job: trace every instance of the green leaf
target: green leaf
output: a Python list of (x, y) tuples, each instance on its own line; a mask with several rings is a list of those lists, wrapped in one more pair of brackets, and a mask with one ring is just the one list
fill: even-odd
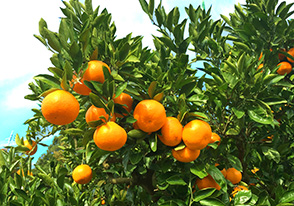
[(250, 107), (248, 109), (248, 114), (251, 119), (256, 122), (263, 124), (272, 124), (273, 122), (273, 120), (270, 107), (265, 103), (261, 101), (254, 101), (249, 103), (250, 105)]
[(291, 191), (287, 191), (284, 193), (279, 201), (281, 203), (286, 203), (293, 202), (294, 200), (294, 190), (289, 190)]
[(191, 166), (190, 171), (191, 173), (197, 176), (202, 179), (203, 178), (207, 176), (208, 174), (205, 169), (205, 165), (203, 164), (193, 164), (195, 165)]
[(200, 203), (201, 205), (208, 206), (213, 206), (211, 205), (216, 206), (226, 206), (221, 200), (214, 198), (206, 198), (208, 199), (201, 200)]
[(132, 129), (134, 130), (131, 130), (127, 133), (129, 137), (130, 136), (132, 138), (136, 139), (140, 139), (145, 137), (147, 133), (146, 133), (141, 130), (137, 129)]
[(6, 161), (3, 155), (4, 152), (1, 150), (0, 151), (0, 167), (6, 164)]
[(245, 111), (237, 109), (238, 108), (233, 107), (232, 110), (238, 119), (242, 118), (244, 116), (245, 112)]
[(195, 195), (194, 201), (197, 202), (198, 202), (208, 197), (212, 196), (212, 195), (215, 191), (215, 189), (213, 188), (207, 188), (209, 189), (199, 190), (197, 191)]
[(128, 55), (131, 48), (130, 44), (128, 42), (126, 43), (120, 48), (118, 52), (119, 52), (119, 59), (120, 61), (124, 61)]
[(154, 0), (149, 0), (148, 9), (149, 12), (152, 16), (154, 12)]
[(212, 177), (219, 185), (224, 192), (228, 191), (227, 190), (227, 183), (224, 176), (221, 172), (216, 166), (212, 165), (210, 165), (208, 169), (207, 170), (207, 171)]
[(111, 113), (110, 112), (107, 106), (101, 98), (95, 94), (91, 92), (89, 95), (91, 103), (95, 106), (99, 108), (104, 108), (107, 113)]
[(241, 171), (243, 170), (241, 161), (240, 161), (238, 157), (233, 156), (233, 155), (230, 154), (227, 156), (231, 166), (240, 171)]
[(146, 1), (147, 0), (139, 0), (140, 3), (143, 10), (146, 14), (149, 14), (148, 9), (148, 5)]
[(170, 177), (166, 180), (166, 182), (171, 185), (186, 185), (187, 183), (182, 179), (180, 175), (175, 175)]
[(42, 18), (41, 18), (39, 22), (39, 32), (42, 37), (45, 37), (46, 36), (46, 32), (44, 28), (47, 28), (47, 24), (45, 20)]
[(156, 152), (157, 150), (157, 135), (158, 134), (154, 133), (150, 136), (149, 141), (150, 147), (153, 152)]
[(23, 144), (23, 143), (18, 134), (16, 134), (15, 139), (15, 141), (18, 146), (22, 146)]
[(93, 14), (92, 1), (93, 0), (85, 0), (85, 3), (86, 13), (91, 14), (89, 15)]
[(35, 75), (34, 79), (37, 80), (41, 81), (49, 85), (50, 86), (52, 86), (54, 88), (60, 88), (60, 85), (59, 80), (52, 76), (45, 74), (40, 74), (36, 76)]
[(239, 191), (236, 195), (234, 199), (234, 204), (237, 205), (243, 205), (248, 201), (250, 200), (252, 196), (252, 192), (249, 190), (241, 190), (243, 191)]
[(131, 163), (131, 164), (136, 165), (140, 162), (143, 157), (143, 153), (141, 152), (133, 152), (131, 151), (129, 155), (129, 159)]
[(152, 97), (154, 96), (157, 84), (157, 83), (158, 82), (155, 81), (151, 82), (150, 86), (148, 88), (148, 94), (150, 98), (154, 98)]
[(61, 44), (58, 37), (57, 38), (57, 34), (51, 31), (46, 28), (44, 28), (45, 36), (45, 37), (48, 41), (48, 45), (49, 44), (51, 48), (60, 53), (61, 51)]
[(77, 128), (68, 128), (70, 129), (66, 129), (61, 132), (65, 134), (78, 135), (83, 135), (84, 134), (84, 130)]
[(277, 163), (281, 162), (280, 161), (280, 154), (276, 149), (264, 146), (262, 148), (263, 155), (264, 154), (268, 159), (273, 160)]

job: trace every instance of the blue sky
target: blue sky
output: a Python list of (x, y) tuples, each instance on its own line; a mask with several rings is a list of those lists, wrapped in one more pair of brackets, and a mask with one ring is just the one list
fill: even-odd
[[(33, 37), (33, 34), (39, 34), (38, 29), (38, 23), (41, 17), (46, 20), (50, 30), (58, 31), (59, 22), (59, 18), (62, 14), (59, 8), (64, 7), (61, 0), (32, 0), (28, 1), (18, 0), (13, 1), (5, 1), (1, 2), (2, 10), (0, 14), (1, 26), (3, 30), (0, 34), (0, 44), (3, 52), (0, 56), (2, 74), (0, 76), (0, 94), (1, 98), (0, 103), (0, 129), (1, 133), (0, 144), (0, 148), (8, 144), (8, 139), (12, 131), (14, 135), (17, 133), (21, 136), (25, 136), (26, 127), (22, 124), (33, 115), (31, 108), (38, 108), (37, 103), (23, 99), (25, 95), (30, 94), (28, 87), (28, 83), (32, 81), (33, 76), (43, 73), (48, 73), (47, 67), (52, 66), (49, 59), (52, 53), (45, 48), (38, 40)], [(99, 3), (101, 10), (106, 7), (112, 15), (117, 27), (117, 36), (120, 38), (131, 32), (135, 35), (144, 35), (143, 41), (144, 45), (153, 48), (151, 34), (157, 34), (156, 29), (150, 22), (149, 18), (142, 11), (138, 0), (128, 0), (128, 5), (125, 1), (117, 0), (92, 0), (95, 8)], [(234, 10), (234, 4), (240, 2), (244, 4), (245, 0), (230, 0), (226, 1), (212, 0), (204, 0), (206, 8), (212, 6), (212, 15), (214, 19), (218, 19), (220, 13), (227, 15)], [(179, 7), (182, 16), (185, 14), (184, 7), (192, 4), (195, 8), (202, 3), (202, 0), (163, 0), (164, 6), (167, 12), (175, 6)], [(39, 147), (38, 151), (35, 155), (35, 161), (47, 149)], [(44, 140), (45, 145), (52, 143), (52, 136)], [(156, 6), (160, 0), (156, 0)], [(14, 145), (13, 141), (10, 145)]]

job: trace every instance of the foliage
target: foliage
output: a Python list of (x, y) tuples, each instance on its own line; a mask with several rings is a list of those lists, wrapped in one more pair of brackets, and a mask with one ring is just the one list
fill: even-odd
[[(119, 39), (115, 36), (116, 28), (107, 10), (99, 11), (99, 7), (93, 10), (91, 0), (87, 0), (82, 4), (76, 0), (64, 2), (63, 15), (58, 32), (49, 31), (46, 21), (41, 19), (39, 23), (39, 35), (34, 36), (53, 53), (50, 59), (53, 66), (48, 69), (52, 75), (38, 74), (29, 85), (32, 92), (24, 98), (41, 102), (50, 91), (63, 88), (73, 93), (80, 103), (80, 114), (72, 124), (60, 126), (50, 124), (43, 117), (40, 108), (33, 109), (35, 115), (25, 123), (28, 125), (27, 138), (42, 144), (41, 140), (49, 135), (58, 134), (46, 157), (38, 161), (32, 176), (21, 177), (15, 173), (17, 167), (23, 168), (25, 175), (31, 168), (31, 158), (19, 153), (28, 150), (23, 147), (22, 138), (17, 139), (18, 148), (9, 147), (8, 151), (0, 151), (0, 161), (1, 203), (5, 205), (101, 205), (103, 200), (109, 205), (288, 205), (294, 204), (293, 166), (293, 96), (293, 73), (286, 75), (277, 74), (278, 52), (292, 58), (280, 48), (289, 49), (293, 47), (294, 21), (288, 19), (294, 12), (290, 10), (292, 5), (284, 2), (260, 0), (247, 0), (246, 5), (235, 5), (235, 11), (228, 17), (221, 15), (222, 19), (216, 20), (211, 19), (211, 9), (193, 8), (192, 4), (185, 8), (188, 17), (180, 21), (180, 13), (177, 6), (167, 13), (161, 3), (156, 7), (153, 1), (139, 0), (143, 10), (162, 35), (154, 37), (155, 51), (142, 46), (142, 36), (133, 37), (130, 32), (126, 37)], [(128, 140), (124, 147), (114, 152), (103, 151), (96, 146), (93, 140), (93, 134), (97, 125), (88, 125), (85, 120), (85, 113), (91, 105), (104, 108), (108, 114), (128, 112), (120, 105), (113, 102), (113, 98), (123, 92), (130, 94), (134, 100), (133, 109), (142, 99), (155, 99), (164, 105), (167, 115), (177, 117), (183, 125), (194, 119), (202, 119), (209, 123), (213, 131), (221, 137), (221, 144), (213, 143), (201, 151), (199, 158), (189, 163), (178, 162), (171, 155), (171, 148), (161, 143), (157, 136), (161, 130), (148, 134), (133, 127), (134, 119), (131, 112), (121, 118), (117, 118), (116, 122), (128, 132)], [(81, 76), (86, 69), (89, 61), (95, 59), (101, 60), (111, 67), (111, 73), (104, 69), (105, 82), (84, 81), (92, 91), (89, 96), (80, 95), (74, 92), (70, 83), (74, 75)], [(238, 192), (235, 197), (230, 194), (235, 187), (221, 173), (221, 169), (232, 167), (243, 172), (242, 184), (250, 189)], [(90, 165), (93, 172), (92, 182), (80, 186), (72, 181), (71, 174), (74, 168), (83, 163)], [(221, 190), (209, 189), (199, 190), (195, 184), (196, 179), (203, 178), (209, 174), (221, 186)], [(256, 68), (262, 63), (264, 64), (262, 71)], [(203, 68), (195, 67), (203, 62)]]

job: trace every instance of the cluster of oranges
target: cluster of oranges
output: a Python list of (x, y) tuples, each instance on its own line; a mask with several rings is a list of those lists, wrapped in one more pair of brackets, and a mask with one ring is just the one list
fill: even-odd
[[(292, 71), (292, 63), (294, 63), (294, 60), (290, 59), (292, 58), (287, 57), (283, 54), (280, 52), (278, 53), (278, 57), (280, 61), (278, 65), (279, 67), (277, 71), (277, 73), (281, 75), (288, 74)], [(292, 48), (287, 51), (286, 49), (280, 49), (280, 51), (286, 52), (291, 56), (294, 57), (294, 48)], [(261, 69), (263, 66), (263, 64), (260, 64), (258, 67), (258, 69)], [(262, 59), (263, 53), (261, 53), (259, 59), (260, 60)], [(272, 51), (272, 49), (269, 50)]]
[[(225, 169), (221, 170), (221, 172), (226, 179), (230, 181), (233, 185), (240, 183), (240, 182), (242, 179), (242, 173), (236, 169), (232, 167), (232, 168)], [(217, 182), (216, 184), (216, 182), (211, 175), (208, 175), (202, 179), (198, 179), (196, 180), (196, 184), (199, 189), (212, 188), (216, 188), (214, 189), (220, 190), (221, 188)]]

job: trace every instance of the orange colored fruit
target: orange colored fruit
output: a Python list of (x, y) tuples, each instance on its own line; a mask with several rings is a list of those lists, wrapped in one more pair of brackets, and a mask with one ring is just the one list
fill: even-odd
[(111, 71), (108, 65), (105, 63), (101, 61), (96, 60), (92, 60), (88, 62), (88, 67), (85, 72), (83, 76), (83, 79), (89, 81), (97, 81), (101, 83), (102, 83), (106, 80), (105, 79), (103, 71), (103, 66), (105, 66), (108, 70), (110, 73)]
[(235, 197), (235, 196), (239, 191), (244, 190), (248, 190), (248, 188), (244, 186), (240, 185), (239, 185), (235, 187), (231, 194), (232, 194), (233, 197)]
[[(24, 174), (24, 170), (22, 169), (20, 173), (20, 169), (16, 172), (19, 176), (21, 172), (22, 176), (26, 176)], [(28, 171), (27, 174), (28, 175), (33, 176), (33, 173)]]
[[(101, 121), (105, 122), (105, 120), (106, 119), (106, 121), (108, 121), (109, 119), (109, 115), (106, 112), (104, 108), (100, 108), (96, 107), (93, 105), (87, 110), (85, 117), (87, 123), (94, 121), (103, 120)], [(111, 119), (110, 120), (110, 121), (115, 121), (116, 119), (115, 115), (112, 115)], [(104, 119), (100, 117), (106, 117)]]
[(125, 144), (127, 140), (127, 134), (125, 130), (120, 126), (114, 122), (107, 122), (107, 123), (97, 128), (93, 136), (94, 141), (95, 143), (100, 149), (108, 151), (114, 151), (119, 149), (123, 147)]
[(162, 143), (168, 146), (175, 146), (179, 144), (182, 140), (182, 135), (183, 127), (179, 120), (177, 118), (173, 117), (167, 117), (166, 120), (165, 124), (163, 125), (161, 129), (161, 134), (163, 135), (158, 135), (158, 136)]
[(79, 108), (79, 103), (75, 97), (70, 93), (66, 91), (62, 90), (57, 90), (50, 93), (43, 99), (41, 109), (43, 115), (47, 121), (53, 124), (58, 125), (65, 125), (73, 122), (77, 117), (78, 116), (80, 107)]
[(242, 179), (242, 173), (234, 168), (230, 168), (226, 170), (226, 179), (230, 181), (231, 181), (232, 184), (238, 184)]
[[(284, 60), (286, 56), (283, 54), (279, 52), (278, 51), (278, 56), (279, 60)], [(284, 49), (280, 49), (279, 51), (283, 51), (286, 52), (286, 49), (282, 48)]]
[[(125, 109), (130, 113), (132, 109), (133, 100), (131, 96), (129, 94), (125, 93), (121, 93), (118, 97), (114, 98), (114, 103), (120, 104), (122, 105), (127, 105), (122, 107)], [(117, 114), (116, 112), (116, 116), (119, 117), (124, 117), (120, 114)], [(125, 116), (127, 116), (127, 114), (125, 113), (122, 114)]]
[(189, 149), (196, 150), (196, 149), (200, 150), (206, 147), (211, 140), (212, 133), (210, 125), (206, 122), (202, 120), (193, 120), (184, 126), (182, 137), (182, 138), (185, 144)]
[(259, 70), (263, 68), (264, 64), (262, 63), (258, 66), (257, 70)]
[(213, 143), (217, 141), (218, 141), (218, 146), (220, 144), (221, 140), (220, 136), (217, 134), (213, 132), (212, 131), (211, 139), (209, 143)]
[(263, 52), (261, 52), (259, 57), (258, 60), (260, 61), (263, 56)]
[(26, 147), (31, 151), (26, 151), (26, 154), (29, 155), (34, 155), (35, 154), (37, 150), (37, 146), (35, 141), (32, 140), (32, 144), (30, 144), (28, 140), (24, 140), (24, 142), (23, 142), (25, 147)]
[(166, 120), (166, 114), (164, 106), (159, 102), (155, 100), (147, 99), (149, 100), (143, 100), (137, 104), (137, 105), (134, 110), (133, 116), (137, 121), (137, 126), (143, 131), (148, 133), (149, 132), (154, 132), (158, 130), (165, 124)]
[(199, 156), (200, 154), (200, 150), (190, 150), (189, 148), (185, 147), (184, 149), (178, 150), (172, 149), (172, 154), (175, 159), (181, 162), (190, 162), (196, 160)]
[(197, 187), (201, 190), (202, 189), (210, 188), (214, 188), (218, 190), (222, 189), (221, 188), (212, 177), (213, 176), (209, 175), (207, 176), (202, 179), (197, 179), (196, 182)]
[[(287, 53), (293, 57), (294, 57), (294, 48), (290, 48), (292, 49), (289, 49)], [(294, 63), (294, 60), (293, 60), (288, 57), (287, 56), (287, 60), (292, 63)]]
[(83, 164), (78, 166), (73, 170), (72, 177), (73, 179), (76, 183), (81, 184), (85, 184), (89, 183), (92, 178), (92, 172), (91, 168), (87, 165), (85, 164)]
[[(84, 80), (82, 77), (82, 79), (74, 84), (73, 90), (77, 93), (83, 95), (89, 95), (91, 91), (91, 89), (84, 84)], [(76, 77), (74, 74), (73, 78), (73, 82), (75, 81)]]
[(221, 172), (226, 179), (227, 173), (227, 172), (225, 168), (222, 170), (221, 171)]
[(280, 65), (279, 69), (277, 71), (278, 74), (283, 75), (287, 73), (288, 75), (292, 70), (292, 65), (288, 62), (283, 61), (285, 62), (281, 62), (277, 65), (279, 66)]

